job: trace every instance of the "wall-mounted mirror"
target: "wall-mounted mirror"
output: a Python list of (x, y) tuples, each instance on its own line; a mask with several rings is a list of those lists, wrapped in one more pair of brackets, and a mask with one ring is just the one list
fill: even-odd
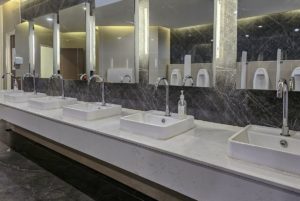
[(149, 5), (150, 9), (149, 13), (150, 17), (150, 38), (149, 45), (150, 49), (149, 60), (149, 84), (155, 83), (158, 77), (166, 77), (171, 85), (184, 86), (208, 87), (212, 86), (213, 71), (212, 67), (213, 53), (213, 32), (214, 10), (214, 1), (202, 0), (150, 0)]
[(22, 64), (17, 67), (19, 68), (16, 68), (16, 75), (17, 77), (21, 77), (24, 74), (29, 72), (29, 27), (29, 22), (26, 21), (17, 25), (15, 29), (15, 57), (23, 58), (22, 59)]
[(53, 27), (55, 22), (54, 18), (54, 14), (47, 14), (49, 15), (42, 16), (34, 19), (35, 37), (35, 70), (39, 77), (44, 78), (49, 78), (53, 73), (54, 52), (53, 47)]
[(65, 79), (69, 79), (76, 80), (80, 79), (81, 75), (86, 74), (86, 19), (85, 15), (86, 9), (86, 4), (80, 4), (63, 10), (59, 11), (60, 35), (60, 71), (64, 78)]
[(237, 77), (237, 89), (275, 90), (280, 77), (288, 80), (293, 75), (296, 80), (296, 90), (300, 92), (300, 63), (300, 9), (300, 1), (290, 1), (287, 3), (280, 0), (269, 0), (251, 1), (239, 0), (238, 15), (238, 38), (237, 42), (238, 46)]
[(135, 0), (109, 1), (95, 1), (95, 15), (96, 37), (96, 72), (103, 77), (105, 81), (113, 83), (132, 83), (136, 82), (135, 69), (135, 35), (134, 14)]

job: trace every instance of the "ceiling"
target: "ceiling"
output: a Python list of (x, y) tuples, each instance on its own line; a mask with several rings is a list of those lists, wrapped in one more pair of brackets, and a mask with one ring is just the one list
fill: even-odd
[[(171, 28), (176, 28), (196, 25), (213, 23), (214, 12), (214, 0), (150, 0), (149, 4), (150, 8), (149, 14), (150, 20), (150, 25), (157, 26), (163, 26)], [(133, 25), (134, 19), (134, 0), (96, 0), (96, 5), (100, 5), (102, 6), (95, 9), (96, 22), (96, 26), (118, 26)], [(300, 0), (238, 0), (238, 17), (242, 18), (286, 11), (291, 10), (300, 9)], [(60, 11), (60, 18), (61, 30), (70, 32), (81, 31), (85, 31), (85, 16), (84, 3), (76, 6), (69, 8)], [(45, 26), (49, 26), (49, 22), (46, 21), (47, 16), (44, 16)]]

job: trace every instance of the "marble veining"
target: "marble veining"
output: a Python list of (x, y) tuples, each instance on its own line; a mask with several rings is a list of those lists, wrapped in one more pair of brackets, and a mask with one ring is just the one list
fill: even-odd
[[(221, 89), (215, 88), (207, 88), (183, 87), (170, 86), (170, 108), (172, 112), (177, 112), (177, 108), (180, 92), (183, 88), (188, 105), (188, 114), (194, 115), (196, 119), (213, 122), (238, 126), (245, 126), (250, 124), (274, 127), (280, 128), (282, 125), (282, 100), (276, 98), (276, 91), (270, 91), (242, 90), (236, 90), (232, 88), (225, 87)], [(163, 86), (156, 91), (154, 85), (128, 84), (116, 84), (106, 83), (106, 98), (107, 102), (121, 105), (126, 108), (141, 110), (159, 110), (163, 111), (165, 108), (165, 90)], [(92, 102), (101, 100), (101, 90), (98, 84), (91, 84), (89, 87), (86, 82), (82, 81), (66, 80), (65, 85), (65, 92), (67, 97), (75, 97), (82, 101), (88, 101)], [(292, 130), (300, 130), (300, 108), (299, 104), (300, 98), (300, 93), (294, 92), (289, 93), (289, 125)], [(60, 95), (60, 83), (58, 80), (49, 84), (48, 79), (39, 79), (37, 83), (38, 91), (52, 95)], [(32, 81), (29, 77), (24, 84), (26, 90), (32, 90)]]

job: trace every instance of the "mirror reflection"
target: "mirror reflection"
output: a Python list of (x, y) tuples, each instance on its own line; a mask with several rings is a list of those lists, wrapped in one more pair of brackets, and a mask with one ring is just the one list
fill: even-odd
[(106, 82), (117, 83), (134, 83), (136, 79), (135, 78), (135, 37), (134, 14), (134, 0), (112, 1), (113, 2), (101, 1), (96, 0), (95, 9), (96, 42), (96, 72), (103, 77)]
[(295, 1), (290, 1), (287, 5), (285, 2), (277, 0), (271, 2), (267, 0), (259, 1), (254, 4), (249, 1), (239, 0), (238, 21), (238, 42), (237, 84), (237, 88), (242, 89), (271, 90), (275, 90), (280, 79), (288, 80), (292, 77), (295, 77), (296, 85), (296, 90), (300, 91), (300, 41), (300, 28), (299, 24), (300, 16), (300, 3)]
[(214, 12), (213, 1), (199, 0), (149, 0), (150, 31), (149, 77), (149, 83), (154, 84), (158, 77), (166, 77), (171, 85), (184, 86), (209, 87), (212, 86), (212, 80), (213, 36), (213, 24)]
[(44, 78), (49, 78), (53, 73), (53, 64), (54, 56), (53, 58), (54, 53), (53, 48), (53, 31), (54, 15), (52, 14), (47, 14), (49, 15), (42, 16), (34, 19), (35, 37), (35, 70), (39, 77)]
[(24, 74), (29, 72), (29, 26), (29, 22), (26, 21), (17, 25), (15, 29), (15, 48), (12, 52), (12, 60), (13, 60), (17, 61), (18, 65), (15, 65), (16, 72), (16, 76), (18, 77), (22, 77), (23, 75)]
[(86, 36), (85, 13), (86, 8), (85, 4), (81, 4), (59, 11), (60, 33), (60, 46), (61, 44), (60, 53), (60, 71), (64, 78), (65, 79), (69, 79), (78, 80), (82, 75), (86, 73), (86, 62), (85, 64), (86, 58)]

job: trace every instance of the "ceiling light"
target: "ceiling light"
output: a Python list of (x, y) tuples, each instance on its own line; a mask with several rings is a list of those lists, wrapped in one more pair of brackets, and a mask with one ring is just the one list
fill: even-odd
[(261, 25), (259, 25), (258, 28), (263, 28), (263, 26)]
[(117, 37), (118, 40), (121, 40), (123, 38), (121, 37)]
[(295, 32), (299, 32), (300, 30), (299, 28), (295, 28), (294, 30)]
[(53, 20), (54, 19), (49, 17), (48, 16), (47, 21), (52, 22)]
[(246, 33), (245, 37), (248, 38), (251, 36), (247, 34)]

